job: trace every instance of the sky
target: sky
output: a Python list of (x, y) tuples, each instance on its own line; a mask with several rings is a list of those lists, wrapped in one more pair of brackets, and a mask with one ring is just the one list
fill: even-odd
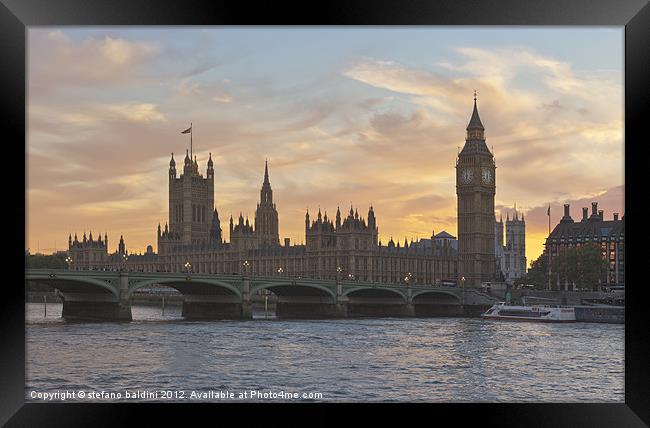
[(303, 243), (305, 210), (315, 214), (319, 208), (333, 218), (338, 205), (344, 213), (352, 204), (364, 218), (373, 204), (382, 241), (427, 238), (444, 230), (457, 237), (455, 178), (455, 158), (464, 141), (476, 89), (480, 116), (485, 127), (486, 141), (497, 159), (495, 216), (511, 216), (515, 205), (526, 221), (526, 254), (529, 263), (541, 254), (548, 231), (547, 207), (551, 205), (551, 227), (558, 223), (565, 203), (570, 203), (573, 220), (581, 219), (581, 209), (596, 201), (609, 220), (614, 212), (624, 215), (623, 27), (32, 27), (28, 28), (27, 136), (27, 211), (26, 248), (46, 253), (67, 248), (68, 233), (108, 232), (111, 253), (123, 234), (129, 252), (143, 252), (149, 243), (156, 249), (156, 227), (168, 221), (168, 169), (172, 151), (181, 164), (190, 139), (180, 132), (193, 124), (193, 148), (203, 175), (210, 152), (215, 164), (215, 202), (227, 241), (229, 215), (254, 217), (266, 159), (279, 216), (280, 238)]

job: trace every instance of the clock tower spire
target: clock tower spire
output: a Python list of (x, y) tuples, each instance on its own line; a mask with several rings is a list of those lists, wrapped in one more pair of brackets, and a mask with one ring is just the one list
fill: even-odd
[(484, 127), (479, 116), (475, 90), (473, 111), (468, 125), (466, 129), (466, 140), (463, 148), (458, 155), (456, 163), (457, 216), (459, 247), (459, 278), (464, 277), (466, 286), (479, 286), (482, 282), (495, 280), (495, 249), (494, 241), (495, 219), (494, 212), (495, 182), (495, 173), (496, 167), (493, 155), (488, 148), (485, 142)]

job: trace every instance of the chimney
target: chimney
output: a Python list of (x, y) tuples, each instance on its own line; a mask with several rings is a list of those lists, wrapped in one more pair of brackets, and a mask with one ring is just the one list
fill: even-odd
[(587, 207), (583, 207), (583, 214), (582, 221), (587, 220), (588, 216), (588, 209)]
[(287, 246), (287, 249), (290, 245), (290, 238), (284, 238), (284, 244), (286, 248)]
[(598, 206), (597, 202), (592, 202), (592, 216), (597, 216), (597, 204)]
[(614, 213), (613, 215), (614, 221), (618, 221), (618, 215), (619, 215), (618, 213)]
[(599, 210), (598, 213), (599, 218), (602, 220), (604, 219), (604, 212), (603, 210)]
[(570, 216), (569, 211), (570, 205), (568, 204), (564, 204), (564, 217), (568, 217)]

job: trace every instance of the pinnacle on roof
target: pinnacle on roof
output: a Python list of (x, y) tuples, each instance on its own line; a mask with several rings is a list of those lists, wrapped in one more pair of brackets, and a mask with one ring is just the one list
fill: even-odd
[(264, 182), (265, 184), (269, 183), (268, 166), (268, 160), (265, 160), (265, 167), (264, 178)]
[(469, 123), (467, 127), (467, 130), (473, 129), (477, 129), (484, 130), (484, 128), (480, 119), (477, 107), (476, 98), (476, 90), (474, 93), (474, 103), (473, 112)]

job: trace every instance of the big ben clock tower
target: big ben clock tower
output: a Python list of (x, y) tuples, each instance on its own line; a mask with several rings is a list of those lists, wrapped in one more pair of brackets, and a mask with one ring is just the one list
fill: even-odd
[(493, 155), (488, 148), (485, 142), (484, 131), (478, 112), (475, 91), (473, 113), (466, 129), (467, 133), (465, 144), (457, 159), (456, 166), (456, 181), (459, 248), (459, 277), (465, 277), (465, 286), (478, 286), (482, 282), (495, 280), (495, 233), (494, 199), (495, 195), (495, 172), (496, 168)]

